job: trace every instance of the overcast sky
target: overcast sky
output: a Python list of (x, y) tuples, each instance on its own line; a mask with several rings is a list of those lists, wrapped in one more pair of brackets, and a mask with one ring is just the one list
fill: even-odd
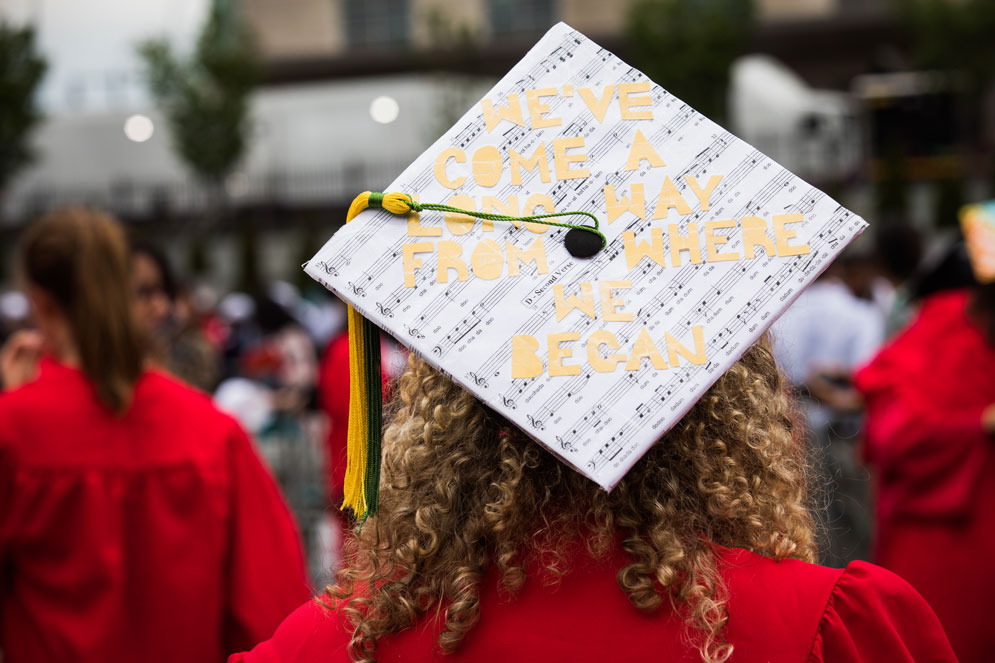
[(30, 22), (37, 27), (40, 46), (49, 61), (49, 70), (41, 92), (41, 102), (49, 113), (93, 113), (143, 108), (147, 103), (138, 73), (139, 63), (135, 53), (135, 44), (151, 36), (167, 36), (181, 47), (188, 48), (205, 14), (209, 0), (0, 0), (0, 16), (17, 23)]

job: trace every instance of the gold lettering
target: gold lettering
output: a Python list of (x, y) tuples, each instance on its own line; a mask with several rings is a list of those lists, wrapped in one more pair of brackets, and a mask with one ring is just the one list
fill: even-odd
[(568, 154), (567, 149), (584, 148), (584, 138), (579, 136), (564, 138), (558, 138), (553, 141), (554, 163), (556, 179), (560, 181), (564, 180), (585, 178), (589, 176), (589, 168), (571, 169), (569, 164), (575, 162), (582, 162), (586, 160), (586, 154)]
[(789, 241), (797, 236), (797, 231), (794, 229), (789, 229), (785, 227), (786, 224), (795, 223), (799, 223), (804, 221), (803, 214), (792, 214), (774, 215), (773, 220), (775, 240), (777, 249), (777, 256), (784, 257), (808, 254), (810, 250), (809, 244), (803, 244), (795, 246), (790, 246)]
[(540, 89), (531, 89), (526, 92), (526, 99), (529, 110), (531, 122), (533, 128), (542, 128), (556, 126), (562, 124), (562, 119), (558, 117), (544, 117), (542, 116), (550, 111), (549, 107), (541, 102), (541, 97), (555, 96), (557, 93), (555, 88), (542, 88)]
[(499, 182), (503, 168), (503, 160), (497, 147), (490, 145), (486, 145), (477, 149), (474, 153), (471, 161), (473, 177), (477, 185), (484, 187), (493, 187)]
[[(463, 235), (468, 233), (472, 230), (475, 223), (475, 217), (464, 214), (446, 212), (444, 218), (447, 229), (454, 235)], [(458, 194), (451, 197), (447, 202), (448, 205), (465, 209), (476, 210), (476, 205), (475, 201), (472, 197), (462, 194)]]
[(614, 185), (605, 185), (603, 192), (604, 192), (607, 215), (607, 222), (610, 224), (616, 220), (621, 214), (627, 211), (632, 213), (642, 219), (646, 219), (646, 214), (643, 183), (635, 183), (631, 185), (632, 200), (624, 196), (620, 199), (616, 198)]
[(754, 216), (743, 217), (741, 221), (744, 249), (744, 257), (752, 260), (755, 256), (755, 246), (762, 246), (767, 257), (774, 256), (776, 252), (774, 244), (766, 232), (766, 223), (764, 219)]
[(680, 216), (686, 215), (691, 213), (692, 210), (668, 175), (662, 185), (653, 217), (655, 219), (663, 219), (667, 218), (670, 208), (675, 208)]
[(649, 161), (649, 168), (662, 167), (666, 164), (640, 130), (637, 129), (634, 140), (627, 159), (625, 170), (630, 171), (637, 170), (643, 160)]
[(449, 159), (453, 159), (460, 163), (465, 163), (466, 156), (463, 150), (455, 147), (448, 147), (441, 152), (437, 157), (434, 166), (434, 174), (437, 181), (445, 187), (451, 189), (455, 189), (462, 185), (466, 178), (465, 176), (461, 176), (453, 180), (449, 179), (446, 169)]
[(578, 332), (561, 332), (548, 335), (549, 367), (549, 376), (579, 375), (581, 371), (581, 366), (577, 364), (564, 364), (563, 360), (572, 357), (572, 349), (563, 347), (559, 344), (579, 340), (580, 336)]
[(662, 267), (665, 267), (664, 256), (663, 233), (662, 228), (651, 228), (651, 240), (647, 242), (637, 242), (634, 233), (630, 231), (623, 232), (622, 236), (627, 269), (631, 270), (640, 263), (643, 258), (649, 258)]
[(649, 81), (643, 81), (632, 83), (623, 83), (619, 84), (619, 102), (622, 120), (653, 120), (652, 111), (631, 111), (632, 107), (650, 106), (652, 104), (650, 95), (635, 97), (630, 97), (631, 93), (650, 92), (650, 85)]
[(625, 303), (624, 299), (614, 297), (613, 289), (626, 289), (631, 288), (631, 281), (627, 280), (619, 280), (617, 281), (603, 281), (599, 283), (602, 312), (602, 318), (606, 321), (631, 321), (633, 317), (631, 312), (624, 312), (619, 310)]
[(692, 332), (695, 348), (694, 353), (684, 346), (674, 337), (669, 332), (665, 334), (666, 343), (669, 359), (671, 366), (675, 367), (679, 367), (678, 355), (682, 356), (693, 364), (702, 365), (707, 362), (702, 328), (700, 325), (692, 326)]
[(715, 235), (715, 230), (722, 228), (730, 228), (735, 227), (736, 223), (732, 218), (727, 220), (722, 220), (706, 222), (705, 227), (706, 253), (708, 261), (713, 262), (730, 261), (739, 259), (739, 255), (734, 252), (719, 252), (717, 247), (727, 243), (728, 237), (724, 235)]
[(406, 288), (415, 287), (415, 271), (423, 265), (423, 260), (415, 255), (419, 253), (430, 253), (433, 249), (433, 245), (429, 242), (415, 242), (404, 244), (402, 248), (402, 267), (404, 275), (404, 283)]
[(462, 259), (462, 246), (458, 242), (450, 240), (439, 241), (437, 248), (437, 283), (448, 283), (448, 271), (455, 268), (459, 281), (467, 281), (469, 277), (469, 271), (467, 265)]
[(512, 93), (507, 95), (507, 106), (501, 107), (502, 106), (495, 107), (490, 99), (483, 99), (481, 104), (487, 132), (490, 132), (504, 120), (523, 127), (525, 126), (521, 105), (517, 94)]
[(649, 334), (647, 328), (642, 328), (632, 349), (632, 352), (626, 364), (625, 370), (632, 371), (640, 370), (643, 358), (649, 358), (652, 364), (655, 369), (662, 370), (667, 368), (667, 364), (661, 353)]
[(471, 255), (471, 263), (474, 275), (485, 280), (494, 280), (502, 275), (505, 261), (501, 246), (491, 239), (484, 239), (476, 244)]
[(416, 212), (410, 212), (406, 218), (408, 236), (419, 237), (434, 237), (442, 235), (442, 228), (438, 226), (430, 226), (426, 227), (421, 225), (420, 213)]
[(694, 194), (695, 194), (699, 201), (701, 211), (708, 211), (710, 207), (710, 196), (723, 177), (722, 175), (712, 175), (704, 188), (701, 187), (694, 176), (686, 176), (685, 180)]
[[(526, 216), (535, 215), (535, 207), (541, 207), (545, 213), (555, 213), (553, 200), (549, 195), (536, 193), (530, 196), (526, 201), (522, 210), (522, 216)], [(541, 234), (546, 233), (550, 226), (541, 223), (531, 222), (525, 222), (525, 227), (530, 231), (536, 234)], [(551, 217), (547, 221), (559, 222), (559, 218)], [(517, 227), (521, 227), (517, 221), (511, 222)]]
[(595, 96), (593, 91), (589, 88), (580, 88), (577, 90), (581, 98), (597, 119), (599, 123), (603, 122), (608, 108), (614, 95), (615, 89), (615, 85), (608, 85), (603, 89), (600, 100)]
[(693, 222), (688, 224), (688, 231), (687, 235), (680, 235), (678, 224), (669, 224), (669, 237), (671, 257), (671, 261), (674, 267), (681, 267), (681, 258), (680, 253), (685, 250), (689, 252), (690, 258), (692, 264), (698, 264), (702, 263), (698, 235), (697, 224)]
[(516, 277), (520, 275), (520, 264), (535, 263), (537, 274), (544, 274), (548, 273), (548, 269), (547, 258), (543, 242), (541, 237), (537, 237), (532, 244), (527, 250), (523, 250), (511, 242), (506, 243), (509, 276)]
[(550, 171), (544, 142), (540, 142), (532, 156), (527, 158), (520, 154), (515, 149), (509, 149), (509, 162), (511, 174), (511, 184), (518, 186), (522, 185), (522, 177), (521, 168), (525, 168), (530, 172), (538, 168), (541, 181), (545, 183), (550, 182)]
[(588, 362), (595, 371), (602, 373), (610, 373), (614, 371), (619, 363), (625, 361), (625, 355), (616, 353), (605, 356), (600, 355), (602, 346), (607, 346), (612, 350), (617, 350), (619, 346), (618, 341), (614, 334), (605, 330), (598, 330), (591, 334), (587, 342), (587, 348)]
[(538, 340), (530, 335), (520, 334), (512, 336), (512, 366), (511, 375), (512, 379), (524, 379), (538, 377), (543, 371), (543, 362), (536, 353), (539, 348)]
[(557, 323), (566, 317), (572, 310), (577, 309), (592, 319), (596, 318), (595, 305), (592, 284), (586, 281), (580, 283), (580, 296), (575, 294), (565, 295), (564, 285), (556, 284), (553, 287)]

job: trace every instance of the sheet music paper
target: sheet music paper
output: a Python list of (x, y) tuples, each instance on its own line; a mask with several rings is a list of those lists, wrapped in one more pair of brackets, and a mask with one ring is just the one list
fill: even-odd
[[(555, 210), (538, 207), (535, 212), (582, 210), (597, 215), (610, 244), (591, 259), (574, 259), (563, 247), (564, 228), (548, 228), (541, 234), (503, 222), (446, 225), (441, 212), (423, 212), (414, 230), (404, 218), (369, 209), (338, 231), (306, 266), (306, 272), (580, 472), (609, 490), (663, 433), (675, 424), (845, 246), (867, 226), (859, 217), (653, 83), (643, 94), (630, 84), (627, 117), (650, 114), (652, 119), (623, 119), (622, 85), (650, 79), (568, 26), (560, 22), (485, 96), (493, 108), (513, 108), (510, 95), (517, 95), (525, 127), (509, 119), (486, 125), (483, 101), (475, 106), (385, 190), (412, 193), (417, 200), (481, 208), (488, 196), (504, 203), (516, 198), (520, 214), (535, 194), (549, 195)], [(762, 218), (771, 245), (775, 245), (775, 215), (796, 235), (778, 243), (773, 256), (757, 245), (753, 259), (745, 259), (743, 219)], [(536, 377), (512, 378), (513, 338), (535, 338), (543, 369)], [(662, 229), (664, 266), (645, 256), (629, 269), (624, 232), (649, 246), (655, 229)], [(675, 267), (670, 250), (670, 223), (683, 235), (696, 223), (701, 262), (692, 264), (692, 251), (683, 251)], [(542, 274), (539, 261), (496, 261), (493, 247), (528, 249), (540, 237), (547, 267)], [(513, 184), (508, 150), (530, 158), (541, 143), (546, 147), (549, 177), (539, 168), (517, 168), (521, 182)], [(469, 272), (465, 281), (459, 269), (445, 268), (446, 283), (439, 283), (438, 258), (441, 243), (456, 242)], [(557, 306), (553, 286), (564, 286), (560, 297), (583, 296), (581, 282), (592, 284), (595, 317), (581, 310)], [(653, 218), (668, 177), (689, 209), (664, 208), (665, 217)], [(662, 369), (646, 356), (629, 366), (634, 347), (647, 332), (665, 363)], [(613, 199), (633, 198), (641, 185), (646, 205), (608, 215), (609, 190)], [(586, 157), (557, 165), (554, 140), (581, 137), (581, 147), (560, 151)], [(594, 343), (595, 362), (616, 361), (613, 371), (592, 370), (590, 335), (608, 331), (618, 343)], [(686, 178), (695, 178), (701, 190), (714, 174), (722, 177), (703, 205)], [(499, 179), (484, 160), (492, 145), (501, 156)], [(729, 220), (711, 235), (729, 237), (708, 245), (706, 222)], [(609, 289), (606, 300), (600, 288), (607, 282), (629, 282), (629, 286)], [(405, 244), (432, 249), (405, 257)], [(550, 346), (572, 354), (550, 361)], [(639, 158), (636, 169), (625, 170), (633, 152)], [(587, 168), (587, 177), (557, 176)], [(554, 88), (551, 97), (527, 91)], [(510, 275), (510, 262), (521, 265), (518, 276)], [(650, 106), (631, 104), (649, 94)], [(550, 375), (553, 366), (575, 374)], [(550, 334), (577, 334), (572, 342)], [(456, 157), (439, 158), (448, 147)], [(649, 142), (655, 161), (639, 138)]]

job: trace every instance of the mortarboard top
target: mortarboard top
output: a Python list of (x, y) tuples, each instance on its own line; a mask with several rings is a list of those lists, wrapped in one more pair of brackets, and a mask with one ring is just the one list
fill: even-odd
[[(513, 216), (566, 211), (585, 211), (597, 217), (608, 244), (589, 258), (576, 258), (564, 246), (568, 229), (534, 223), (483, 220), (434, 210), (397, 217), (383, 210), (366, 210), (337, 232), (306, 266), (307, 273), (348, 302), (354, 309), (471, 392), (573, 468), (610, 490), (664, 432), (673, 426), (867, 224), (862, 219), (708, 119), (566, 24), (557, 23), (495, 87), (386, 189), (426, 202)], [(557, 222), (593, 225), (586, 217), (561, 216)]]
[(975, 277), (981, 283), (988, 283), (995, 282), (995, 200), (964, 206), (959, 214), (968, 254)]

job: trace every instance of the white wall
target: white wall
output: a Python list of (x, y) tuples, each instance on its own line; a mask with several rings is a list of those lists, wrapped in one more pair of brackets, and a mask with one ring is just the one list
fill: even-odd
[[(395, 173), (422, 151), (490, 87), (490, 79), (459, 87), (454, 93), (454, 82), (427, 75), (416, 75), (278, 87), (259, 90), (253, 101), (252, 112), (255, 127), (250, 151), (237, 177), (257, 181), (275, 175), (319, 173), (354, 164), (395, 164)], [(16, 180), (4, 202), (6, 211), (14, 217), (37, 192), (81, 193), (88, 190), (107, 190), (111, 184), (126, 181), (138, 184), (182, 184), (190, 178), (171, 151), (168, 129), (160, 114), (142, 107), (155, 123), (154, 137), (143, 143), (133, 143), (124, 136), (123, 125), (131, 110), (54, 115), (37, 131), (36, 140), (41, 159)], [(400, 108), (396, 121), (385, 125), (374, 122), (369, 111), (371, 101), (382, 94), (396, 98)], [(442, 104), (456, 97), (463, 99), (443, 108)], [(388, 182), (371, 182), (369, 186), (384, 185)]]

